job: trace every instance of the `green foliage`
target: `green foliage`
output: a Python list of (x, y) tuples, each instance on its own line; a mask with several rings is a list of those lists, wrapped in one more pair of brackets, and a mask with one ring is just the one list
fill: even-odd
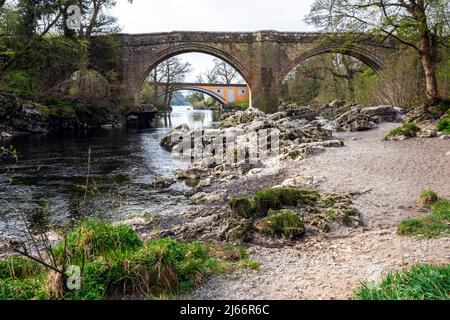
[(239, 110), (244, 111), (248, 109), (249, 107), (249, 101), (241, 101), (243, 102), (230, 103), (227, 105), (227, 109)]
[(7, 72), (3, 78), (3, 91), (10, 92), (17, 95), (31, 97), (37, 95), (33, 88), (33, 80), (31, 76), (27, 72), (23, 71), (11, 71)]
[(402, 136), (411, 137), (415, 137), (417, 132), (420, 130), (414, 123), (406, 123), (401, 126), (392, 130), (390, 133), (388, 133), (387, 137), (394, 137), (404, 135)]
[(397, 228), (397, 234), (405, 236), (416, 236), (428, 238), (443, 236), (450, 236), (450, 200), (439, 200), (433, 205), (431, 213), (425, 216), (407, 219), (401, 222)]
[(379, 284), (369, 283), (363, 283), (361, 287), (355, 291), (353, 298), (360, 300), (450, 300), (450, 264), (439, 266), (426, 264), (414, 265), (410, 270), (389, 273)]
[(296, 188), (272, 188), (270, 189), (263, 189), (255, 193), (254, 198), (254, 205), (257, 212), (264, 215), (271, 209), (279, 209), (283, 206), (296, 206), (298, 205), (313, 206), (321, 196), (317, 191), (294, 189)]
[(293, 239), (302, 236), (305, 232), (304, 222), (300, 218), (298, 214), (290, 210), (282, 210), (280, 211), (270, 211), (267, 217), (261, 220), (257, 225), (257, 229), (264, 234), (271, 236), (284, 237), (287, 239)]
[[(209, 245), (198, 242), (186, 243), (167, 238), (162, 238), (145, 243), (141, 248), (120, 255), (110, 261), (104, 260), (97, 260), (87, 265), (83, 278), (81, 291), (77, 297), (81, 299), (103, 299), (105, 295), (120, 296), (132, 295), (149, 297), (174, 296), (185, 293), (199, 285), (207, 274), (224, 272), (226, 260), (222, 260), (211, 254)], [(237, 252), (239, 262), (240, 258)]]
[(437, 124), (436, 129), (446, 134), (450, 134), (450, 111), (447, 111), (446, 116), (445, 114)]
[(47, 278), (45, 273), (42, 273), (36, 276), (22, 279), (4, 278), (0, 278), (0, 300), (39, 300), (48, 299), (48, 296), (45, 291), (45, 286)]
[(24, 279), (35, 276), (43, 271), (43, 267), (36, 262), (20, 257), (12, 257), (6, 260), (0, 260), (0, 279), (10, 278), (15, 279)]
[[(121, 225), (115, 226), (96, 220), (90, 220), (83, 223), (77, 230), (70, 233), (67, 237), (66, 247), (67, 253), (71, 258), (73, 263), (77, 263), (81, 262), (84, 256), (89, 259), (93, 257), (110, 255), (117, 252), (130, 251), (142, 246), (142, 242), (132, 228), (126, 225)], [(61, 257), (64, 250), (64, 244), (62, 243), (54, 249), (56, 257)]]

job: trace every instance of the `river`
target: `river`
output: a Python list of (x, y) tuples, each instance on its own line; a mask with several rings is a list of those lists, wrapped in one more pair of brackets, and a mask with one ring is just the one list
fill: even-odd
[[(171, 158), (171, 154), (163, 149), (158, 142), (173, 128), (185, 122), (190, 128), (205, 126), (218, 121), (220, 115), (217, 111), (201, 110), (192, 110), (187, 106), (174, 106), (170, 118), (156, 118), (151, 129), (140, 130), (122, 127), (116, 128), (101, 128), (75, 132), (62, 132), (39, 135), (17, 137), (2, 143), (15, 146), (18, 156), (18, 161), (0, 162), (0, 236), (23, 235), (24, 225), (21, 212), (25, 214), (27, 222), (35, 227), (51, 225), (61, 226), (82, 217), (93, 217), (116, 221), (153, 213), (166, 214), (187, 208), (188, 204), (184, 193), (189, 188), (183, 184), (176, 184), (164, 191), (151, 189), (151, 183), (155, 178), (169, 174), (177, 168), (185, 168), (187, 164)], [(89, 149), (91, 149), (88, 193), (85, 187), (88, 170)]]

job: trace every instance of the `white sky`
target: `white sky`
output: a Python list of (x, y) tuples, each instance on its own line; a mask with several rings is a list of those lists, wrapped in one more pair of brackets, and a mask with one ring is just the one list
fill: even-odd
[[(289, 31), (313, 31), (312, 27), (305, 24), (303, 20), (305, 15), (309, 13), (310, 7), (314, 0), (226, 0), (222, 1), (216, 0), (134, 0), (132, 5), (126, 0), (119, 0), (117, 5), (113, 10), (124, 33), (144, 33), (178, 31), (253, 31), (266, 30)], [(204, 54), (196, 53), (182, 55), (183, 59), (191, 63), (194, 70), (186, 77), (186, 81), (195, 83), (197, 75), (213, 67), (212, 57)]]

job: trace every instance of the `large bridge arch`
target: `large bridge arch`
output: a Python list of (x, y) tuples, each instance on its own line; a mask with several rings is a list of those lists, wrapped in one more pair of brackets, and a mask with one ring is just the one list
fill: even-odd
[(150, 60), (143, 67), (143, 71), (138, 79), (140, 88), (147, 77), (153, 69), (157, 67), (157, 65), (170, 58), (181, 54), (190, 53), (202, 53), (210, 55), (220, 59), (226, 62), (238, 71), (238, 72), (246, 82), (251, 89), (251, 84), (249, 75), (249, 71), (236, 58), (224, 51), (218, 49), (211, 46), (195, 44), (185, 45), (172, 46), (167, 49), (163, 50), (159, 52)]

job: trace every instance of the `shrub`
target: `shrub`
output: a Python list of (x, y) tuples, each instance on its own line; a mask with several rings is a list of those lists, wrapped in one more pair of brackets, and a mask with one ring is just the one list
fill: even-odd
[(387, 136), (388, 138), (392, 137), (401, 136), (411, 137), (415, 137), (417, 132), (421, 130), (418, 126), (413, 123), (405, 123), (400, 127), (393, 129)]
[(14, 256), (6, 260), (0, 260), (0, 279), (12, 278), (13, 279), (25, 279), (37, 275), (43, 271), (43, 267), (36, 262), (20, 257)]
[(446, 134), (450, 134), (450, 112), (446, 112), (448, 113), (437, 123), (436, 129)]
[(397, 228), (397, 234), (405, 236), (419, 236), (428, 238), (435, 237), (442, 235), (450, 235), (450, 200), (440, 200), (434, 204), (431, 214), (425, 216), (407, 219), (401, 222)]
[(421, 193), (418, 202), (419, 205), (426, 206), (427, 206), (431, 205), (439, 200), (438, 196), (436, 192), (432, 190), (426, 190), (422, 192)]
[(270, 212), (268, 216), (260, 221), (256, 227), (264, 234), (271, 236), (284, 237), (287, 239), (293, 239), (301, 236), (305, 233), (305, 229), (304, 222), (300, 218), (298, 214), (290, 210), (282, 210), (280, 211)]
[(450, 264), (439, 266), (423, 264), (414, 266), (408, 270), (390, 273), (382, 280), (380, 284), (368, 283), (363, 283), (361, 287), (356, 290), (353, 298), (361, 300), (450, 300)]

